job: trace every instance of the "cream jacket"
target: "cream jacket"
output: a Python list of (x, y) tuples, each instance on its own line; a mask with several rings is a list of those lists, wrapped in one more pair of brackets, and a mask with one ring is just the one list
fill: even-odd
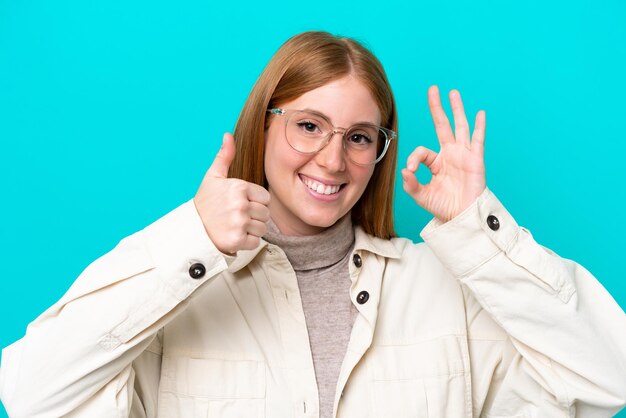
[[(356, 228), (355, 262), (350, 264), (351, 298), (358, 311), (337, 386), (334, 414), (340, 418), (457, 417), (609, 417), (626, 404), (626, 315), (598, 281), (582, 267), (536, 244), (528, 230), (519, 226), (491, 192), (487, 189), (469, 209), (443, 225), (433, 219), (421, 233), (426, 243), (414, 244), (405, 239), (380, 240)], [(318, 396), (307, 331), (295, 274), (281, 249), (265, 242), (253, 251), (242, 251), (234, 258), (225, 258), (210, 241), (191, 200), (144, 229), (128, 237), (86, 269), (59, 302), (30, 324), (24, 337), (3, 350), (0, 377), (0, 396), (11, 417), (200, 417), (291, 418), (318, 417)], [(357, 297), (364, 290), (370, 298)]]

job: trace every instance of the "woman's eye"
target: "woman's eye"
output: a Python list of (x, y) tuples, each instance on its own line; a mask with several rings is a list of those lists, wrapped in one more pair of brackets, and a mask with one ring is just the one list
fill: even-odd
[(348, 138), (350, 143), (361, 145), (371, 144), (373, 142), (372, 141), (369, 136), (366, 135), (361, 133), (352, 133)]
[(319, 130), (318, 126), (314, 123), (310, 121), (301, 121), (303, 122), (298, 122), (298, 126), (304, 131), (307, 133), (315, 133), (319, 131)]

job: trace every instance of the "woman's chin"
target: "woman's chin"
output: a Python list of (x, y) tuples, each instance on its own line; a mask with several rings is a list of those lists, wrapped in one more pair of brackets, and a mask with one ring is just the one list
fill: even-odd
[(317, 214), (311, 214), (311, 216), (306, 216), (301, 219), (304, 223), (308, 225), (312, 228), (321, 229), (325, 229), (331, 227), (337, 223), (345, 214), (335, 214), (337, 213), (323, 215), (325, 214), (315, 213)]

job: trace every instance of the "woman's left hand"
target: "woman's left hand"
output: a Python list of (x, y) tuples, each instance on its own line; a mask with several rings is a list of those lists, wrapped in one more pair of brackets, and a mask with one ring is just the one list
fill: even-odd
[[(402, 169), (403, 189), (421, 206), (443, 222), (447, 222), (471, 205), (486, 187), (484, 158), (485, 112), (481, 110), (476, 115), (475, 125), (470, 142), (470, 133), (460, 94), (457, 90), (452, 90), (449, 95), (455, 123), (455, 132), (453, 132), (449, 121), (442, 107), (437, 86), (431, 86), (428, 91), (428, 101), (440, 146), (439, 154), (422, 146), (417, 147), (407, 159), (407, 168)], [(420, 163), (425, 164), (433, 174), (429, 184), (420, 184), (415, 175)]]

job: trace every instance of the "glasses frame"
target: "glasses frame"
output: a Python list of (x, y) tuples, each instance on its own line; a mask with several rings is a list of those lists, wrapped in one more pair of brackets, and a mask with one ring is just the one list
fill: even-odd
[[(288, 139), (287, 136), (287, 128), (289, 117), (285, 118), (285, 138), (292, 149), (297, 152), (304, 155), (313, 155), (319, 152), (328, 145), (335, 134), (340, 133), (342, 136), (342, 144), (347, 157), (351, 161), (355, 164), (362, 166), (368, 166), (373, 165), (381, 161), (386, 154), (391, 140), (397, 138), (397, 133), (390, 129), (373, 124), (364, 123), (360, 124), (356, 124), (348, 128), (336, 127), (331, 123), (327, 116), (318, 112), (307, 110), (273, 108), (275, 109), (268, 109), (267, 112), (273, 115), (284, 116), (289, 114), (287, 113), (298, 112), (311, 113), (325, 120), (332, 127), (332, 131), (329, 132), (319, 148), (315, 151), (305, 152), (295, 149)], [(368, 125), (377, 128), (383, 132), (386, 138), (383, 150), (380, 156), (374, 161), (370, 163), (360, 163), (353, 160), (350, 156), (346, 147), (346, 134), (355, 126), (359, 126), (360, 125)]]

